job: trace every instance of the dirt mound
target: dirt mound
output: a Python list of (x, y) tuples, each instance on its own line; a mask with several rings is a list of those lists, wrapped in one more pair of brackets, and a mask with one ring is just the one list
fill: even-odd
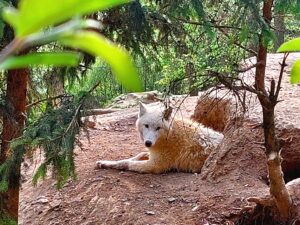
[(194, 111), (194, 113), (191, 117), (191, 119), (203, 124), (204, 125), (217, 131), (222, 132), (224, 131), (225, 127), (229, 120), (230, 116), (230, 99), (215, 98), (211, 96), (208, 96), (204, 94), (198, 99), (196, 107)]
[[(36, 187), (32, 187), (31, 180), (32, 172), (36, 167), (35, 163), (30, 164), (27, 170), (23, 170), (25, 180), (21, 187), (20, 224), (37, 225), (37, 224), (88, 225), (100, 224), (109, 225), (121, 224), (125, 225), (152, 224), (168, 225), (195, 224), (199, 225), (210, 224), (234, 224), (242, 215), (241, 210), (248, 206), (255, 207), (244, 199), (251, 197), (262, 197), (268, 193), (266, 164), (266, 159), (262, 143), (263, 139), (261, 126), (260, 107), (253, 96), (252, 106), (247, 119), (237, 128), (235, 120), (228, 124), (224, 131), (225, 139), (219, 148), (209, 157), (204, 166), (201, 174), (183, 173), (170, 173), (158, 175), (123, 172), (112, 170), (94, 170), (95, 161), (103, 159), (120, 159), (130, 157), (140, 152), (144, 148), (135, 129), (135, 122), (138, 108), (131, 108), (95, 117), (95, 127), (89, 130), (89, 141), (84, 133), (81, 134), (82, 149), (76, 148), (76, 165), (78, 177), (76, 181), (70, 180), (61, 190), (57, 191), (54, 186), (55, 182), (50, 176)], [(278, 103), (276, 114), (279, 122), (279, 135), (282, 139), (282, 152), (283, 156), (290, 154), (300, 146), (299, 117), (300, 91), (298, 86), (291, 86), (288, 82), (288, 76), (284, 75), (284, 86), (280, 96), (286, 101)], [(185, 118), (189, 118), (193, 112), (197, 101), (196, 97), (189, 97), (181, 104), (177, 116)], [(269, 59), (268, 74), (275, 77), (278, 75), (280, 55), (273, 55)], [(297, 168), (298, 162), (297, 156), (295, 162), (283, 162), (290, 180), (298, 176)]]

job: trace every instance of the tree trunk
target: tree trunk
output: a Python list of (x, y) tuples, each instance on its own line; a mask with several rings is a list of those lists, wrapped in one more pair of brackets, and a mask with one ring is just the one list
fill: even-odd
[[(47, 75), (46, 74), (45, 81), (46, 79), (48, 89), (47, 90), (47, 95), (50, 97), (61, 95), (64, 95), (65, 93), (64, 80), (64, 74), (66, 73), (66, 69), (65, 67), (61, 67), (59, 68), (55, 68), (51, 69)], [(54, 107), (59, 107), (61, 104), (61, 99), (54, 99), (53, 98), (52, 103)]]
[[(24, 126), (25, 116), (26, 97), (27, 91), (27, 82), (29, 73), (29, 69), (19, 69), (17, 70), (12, 70), (8, 71), (7, 80), (6, 104), (11, 110), (11, 118), (3, 118), (3, 124), (2, 139), (0, 159), (0, 164), (4, 163), (7, 158), (11, 153), (11, 150), (9, 144), (12, 139), (17, 137), (21, 135)], [(20, 165), (15, 165), (15, 169), (14, 174), (10, 177), (8, 191), (5, 193), (0, 194), (1, 203), (2, 209), (0, 209), (11, 217), (17, 220), (18, 216), (19, 190)]]
[(275, 123), (274, 108), (275, 106), (267, 108), (263, 104), (263, 122), (265, 142), (266, 153), (268, 158), (268, 170), (270, 186), (270, 195), (274, 196), (277, 208), (283, 218), (289, 218), (292, 205), (292, 201), (290, 196), (285, 185), (282, 169), (281, 165), (282, 159), (280, 155), (280, 147), (279, 142), (277, 136), (275, 132)]
[(280, 13), (276, 13), (274, 17), (274, 23), (276, 39), (274, 45), (274, 51), (276, 52), (280, 45), (284, 43), (285, 29), (284, 15)]
[[(275, 198), (276, 205), (279, 212), (281, 216), (285, 219), (289, 217), (292, 205), (292, 201), (290, 196), (285, 185), (281, 165), (280, 148), (278, 139), (275, 132), (275, 122), (274, 109), (278, 99), (274, 99), (275, 82), (274, 79), (271, 83), (270, 94), (268, 94), (265, 88), (265, 74), (267, 55), (267, 47), (263, 44), (262, 40), (262, 36), (260, 36), (259, 51), (258, 50), (257, 62), (260, 62), (256, 69), (255, 78), (255, 87), (261, 94), (258, 95), (259, 100), (262, 107), (263, 112), (264, 142), (268, 159), (268, 169), (270, 185), (270, 191), (271, 195)], [(272, 12), (273, 0), (265, 0), (263, 7), (263, 16), (266, 23), (270, 24), (272, 17)]]

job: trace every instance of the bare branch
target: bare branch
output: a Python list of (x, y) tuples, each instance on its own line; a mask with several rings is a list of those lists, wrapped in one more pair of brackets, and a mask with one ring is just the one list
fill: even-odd
[(181, 22), (190, 24), (199, 26), (203, 26), (208, 25), (215, 28), (233, 29), (238, 30), (242, 30), (242, 28), (238, 27), (231, 26), (227, 25), (219, 25), (215, 23), (214, 24), (211, 20), (209, 24), (205, 24), (197, 21), (193, 21), (184, 19), (183, 18), (173, 17), (174, 18), (177, 20), (181, 21)]
[(81, 116), (89, 116), (100, 115), (112, 113), (120, 111), (120, 109), (88, 109), (90, 110), (86, 110), (82, 111)]
[[(234, 41), (233, 43), (237, 46), (254, 55), (257, 56), (258, 53), (252, 49), (250, 49), (244, 46), (235, 40)], [(222, 33), (222, 34), (228, 38), (230, 38), (228, 34), (225, 32), (223, 28), (218, 28)]]
[(257, 66), (262, 64), (264, 62), (259, 62), (257, 63), (252, 65), (248, 67), (235, 70), (236, 72), (240, 73), (244, 73), (252, 69), (257, 67)]
[(24, 40), (22, 39), (15, 39), (7, 45), (0, 53), (0, 63), (2, 62), (8, 57), (16, 53), (20, 50), (21, 50), (24, 44)]
[[(229, 36), (224, 29), (229, 29), (242, 30), (242, 28), (238, 27), (231, 26), (225, 25), (218, 25), (215, 21), (211, 20), (208, 24), (205, 24), (200, 22), (187, 20), (182, 18), (174, 17), (173, 18), (178, 20), (184, 23), (186, 23), (199, 26), (203, 26), (208, 25), (217, 29), (225, 36), (228, 38), (229, 38)], [(244, 46), (240, 43), (237, 41), (235, 39), (233, 43), (237, 46), (252, 54), (256, 56), (257, 54), (257, 52), (252, 49), (250, 49)]]
[[(233, 78), (229, 77), (227, 77), (224, 75), (214, 71), (210, 71), (211, 73), (209, 74), (217, 78), (223, 85), (232, 90), (238, 91), (245, 90), (254, 93), (258, 95), (262, 95), (264, 94), (254, 88), (247, 85), (240, 80), (239, 80), (241, 83), (241, 85), (235, 85), (233, 81)], [(237, 78), (236, 80), (238, 80)]]
[(280, 63), (281, 67), (280, 73), (279, 77), (276, 90), (274, 97), (274, 100), (277, 102), (279, 94), (279, 92), (281, 88), (281, 84), (283, 75), (284, 69), (287, 65), (286, 62), (287, 56), (288, 58), (289, 53), (285, 53), (281, 64)]
[(273, 77), (271, 80), (270, 87), (269, 98), (271, 102), (274, 102), (275, 92), (275, 81)]
[(56, 96), (44, 98), (34, 102), (27, 105), (26, 104), (26, 109), (28, 109), (36, 105), (37, 105), (42, 102), (50, 100), (54, 100), (60, 98), (68, 97), (72, 97), (72, 96), (64, 94), (61, 94)]

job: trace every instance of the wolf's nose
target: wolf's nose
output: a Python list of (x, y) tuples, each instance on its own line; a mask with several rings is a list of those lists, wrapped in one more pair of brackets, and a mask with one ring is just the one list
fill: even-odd
[(147, 147), (151, 147), (152, 143), (151, 141), (147, 140), (145, 143), (146, 148)]

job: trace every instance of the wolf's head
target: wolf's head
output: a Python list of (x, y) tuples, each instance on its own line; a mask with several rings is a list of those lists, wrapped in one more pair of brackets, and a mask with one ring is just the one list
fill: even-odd
[(171, 107), (167, 108), (162, 104), (156, 104), (158, 103), (153, 104), (145, 105), (142, 103), (140, 103), (140, 109), (137, 122), (136, 123), (140, 136), (146, 147), (151, 148), (149, 147), (155, 146), (156, 141), (163, 135), (167, 133), (170, 128), (171, 124), (171, 119), (172, 109)]

